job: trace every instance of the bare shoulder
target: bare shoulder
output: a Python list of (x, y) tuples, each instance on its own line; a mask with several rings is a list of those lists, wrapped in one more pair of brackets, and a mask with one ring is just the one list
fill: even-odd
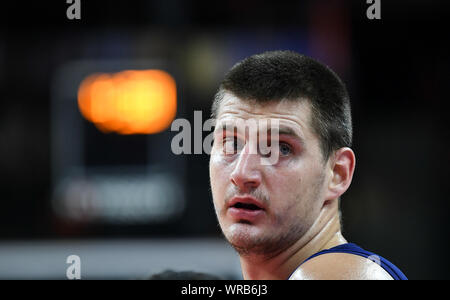
[(370, 259), (357, 255), (346, 253), (327, 253), (314, 257), (303, 264), (293, 273), (289, 279), (294, 280), (392, 280), (393, 278), (379, 265)]

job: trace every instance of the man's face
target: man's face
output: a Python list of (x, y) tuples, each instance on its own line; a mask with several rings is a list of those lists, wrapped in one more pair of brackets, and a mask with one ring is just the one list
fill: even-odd
[[(242, 101), (227, 92), (218, 111), (210, 162), (210, 179), (214, 205), (220, 226), (226, 238), (241, 255), (250, 254), (258, 254), (268, 256), (274, 255), (290, 246), (304, 235), (317, 218), (323, 203), (324, 191), (326, 185), (325, 166), (320, 149), (319, 140), (311, 128), (311, 109), (308, 101), (294, 102), (290, 101), (272, 102), (262, 105), (256, 105), (250, 102)], [(230, 124), (237, 124), (241, 121), (253, 120), (260, 121), (270, 120), (271, 124), (278, 124), (279, 138), (276, 142), (279, 157), (275, 164), (263, 164), (260, 153), (251, 151), (252, 136), (235, 130), (228, 130)], [(256, 138), (266, 138), (259, 131)]]

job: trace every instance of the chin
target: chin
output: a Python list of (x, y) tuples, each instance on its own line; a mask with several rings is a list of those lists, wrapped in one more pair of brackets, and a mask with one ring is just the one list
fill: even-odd
[(264, 232), (257, 226), (244, 221), (245, 222), (234, 223), (229, 226), (225, 236), (230, 243), (239, 247), (245, 247), (255, 245), (259, 241), (264, 240)]

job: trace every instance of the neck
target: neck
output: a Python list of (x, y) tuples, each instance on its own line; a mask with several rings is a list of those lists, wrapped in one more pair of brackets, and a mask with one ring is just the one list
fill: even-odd
[(292, 245), (274, 257), (269, 258), (251, 255), (241, 256), (240, 260), (244, 279), (255, 280), (268, 280), (275, 279), (283, 280), (288, 278), (302, 262), (312, 255), (322, 250), (346, 243), (347, 242), (342, 235), (338, 212), (337, 208), (329, 210), (322, 210), (319, 216), (307, 232), (297, 241)]

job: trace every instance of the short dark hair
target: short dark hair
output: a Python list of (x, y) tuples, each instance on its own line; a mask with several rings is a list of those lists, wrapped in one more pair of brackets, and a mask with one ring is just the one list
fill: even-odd
[(222, 280), (222, 278), (218, 276), (212, 274), (200, 272), (190, 271), (180, 271), (166, 270), (160, 273), (154, 274), (147, 278), (145, 279), (152, 280)]
[(224, 93), (228, 92), (241, 99), (258, 103), (264, 103), (283, 100), (298, 101), (305, 98), (310, 102), (312, 110), (312, 128), (319, 137), (323, 156), (326, 160), (332, 152), (342, 147), (350, 147), (352, 143), (352, 127), (350, 101), (345, 85), (339, 77), (328, 67), (311, 58), (292, 51), (270, 51), (248, 57), (232, 67), (225, 76), (215, 97), (212, 107), (212, 117), (216, 118)]

